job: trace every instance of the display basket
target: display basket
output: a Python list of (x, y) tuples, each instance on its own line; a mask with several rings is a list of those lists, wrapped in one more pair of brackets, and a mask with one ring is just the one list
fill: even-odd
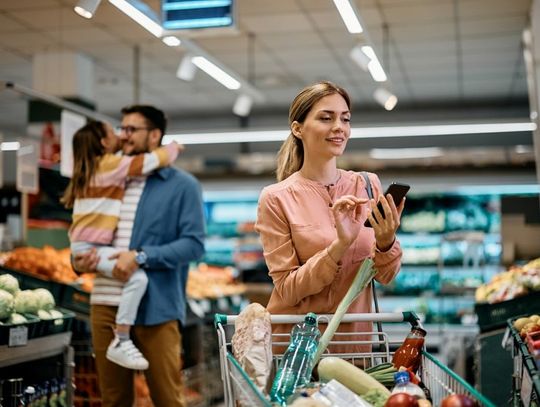
[[(272, 407), (272, 403), (255, 385), (242, 368), (232, 354), (231, 340), (234, 333), (234, 322), (238, 316), (215, 314), (215, 322), (218, 338), (221, 373), (224, 389), (224, 397), (225, 407), (234, 407), (238, 401), (243, 406), (260, 407)], [(423, 350), (420, 368), (418, 374), (425, 385), (429, 389), (434, 406), (439, 406), (443, 398), (451, 394), (465, 394), (475, 400), (479, 406), (494, 407), (496, 406), (459, 376), (429, 353)], [(357, 364), (361, 364), (366, 368), (380, 363), (391, 362), (392, 358), (391, 349), (397, 348), (401, 344), (389, 341), (387, 334), (383, 332), (349, 332), (341, 334), (337, 332), (330, 342), (329, 347), (340, 344), (355, 345), (371, 345), (372, 351), (364, 353), (324, 353), (322, 357), (332, 356), (339, 357)], [(412, 326), (421, 325), (418, 318), (413, 312), (402, 312), (404, 313), (348, 314), (341, 321), (345, 323), (360, 322), (408, 323)], [(271, 324), (295, 324), (303, 321), (304, 315), (271, 315)], [(272, 334), (273, 346), (287, 345), (290, 338), (289, 334)], [(331, 319), (333, 315), (318, 315), (318, 324), (327, 324)], [(273, 366), (277, 368), (283, 354), (273, 354)], [(341, 339), (345, 337), (358, 337), (359, 340)], [(361, 339), (367, 336), (370, 340)]]
[(522, 339), (519, 333), (513, 326), (515, 320), (526, 315), (521, 315), (507, 320), (507, 329), (503, 341), (503, 346), (510, 350), (514, 363), (514, 368), (512, 384), (513, 406), (540, 406), (540, 373), (538, 367), (538, 363), (530, 352), (528, 346)]

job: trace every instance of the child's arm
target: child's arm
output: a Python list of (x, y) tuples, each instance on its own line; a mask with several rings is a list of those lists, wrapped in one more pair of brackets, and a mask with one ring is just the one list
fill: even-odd
[(171, 142), (171, 143), (158, 148), (152, 152), (139, 154), (132, 156), (123, 156), (122, 159), (127, 159), (131, 161), (128, 168), (127, 176), (132, 176), (147, 175), (156, 169), (166, 167), (175, 161), (180, 151), (184, 150), (184, 146), (175, 142)]

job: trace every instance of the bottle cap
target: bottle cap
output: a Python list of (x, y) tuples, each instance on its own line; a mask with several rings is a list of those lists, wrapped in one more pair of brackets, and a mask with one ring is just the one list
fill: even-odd
[(314, 325), (318, 324), (317, 323), (317, 317), (315, 313), (309, 312), (305, 317), (304, 321), (307, 323)]
[(409, 373), (406, 371), (402, 371), (400, 372), (396, 372), (394, 375), (394, 379), (395, 383), (408, 382), (410, 381)]

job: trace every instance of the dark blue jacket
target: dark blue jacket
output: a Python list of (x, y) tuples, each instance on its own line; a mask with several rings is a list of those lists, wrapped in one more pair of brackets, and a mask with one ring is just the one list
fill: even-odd
[(205, 227), (201, 189), (198, 181), (190, 174), (181, 170), (168, 167), (155, 172), (148, 177), (138, 205), (129, 249), (142, 249), (148, 257), (145, 269), (149, 280), (147, 290), (140, 304), (135, 325), (154, 325), (173, 320), (178, 320), (185, 325), (186, 307), (186, 285), (188, 274), (189, 263), (200, 259), (204, 252)]

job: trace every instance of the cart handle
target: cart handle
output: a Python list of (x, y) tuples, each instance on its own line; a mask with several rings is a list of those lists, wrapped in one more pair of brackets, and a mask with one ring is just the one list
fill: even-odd
[[(422, 326), (418, 316), (412, 310), (399, 313), (357, 313), (345, 314), (341, 322), (408, 322), (413, 326)], [(271, 315), (271, 323), (298, 323), (303, 321), (305, 316), (303, 315)], [(239, 315), (228, 315), (216, 313), (214, 317), (214, 322), (216, 329), (218, 325), (233, 325)], [(333, 315), (331, 314), (321, 314), (317, 316), (318, 323), (327, 323), (332, 319)]]

